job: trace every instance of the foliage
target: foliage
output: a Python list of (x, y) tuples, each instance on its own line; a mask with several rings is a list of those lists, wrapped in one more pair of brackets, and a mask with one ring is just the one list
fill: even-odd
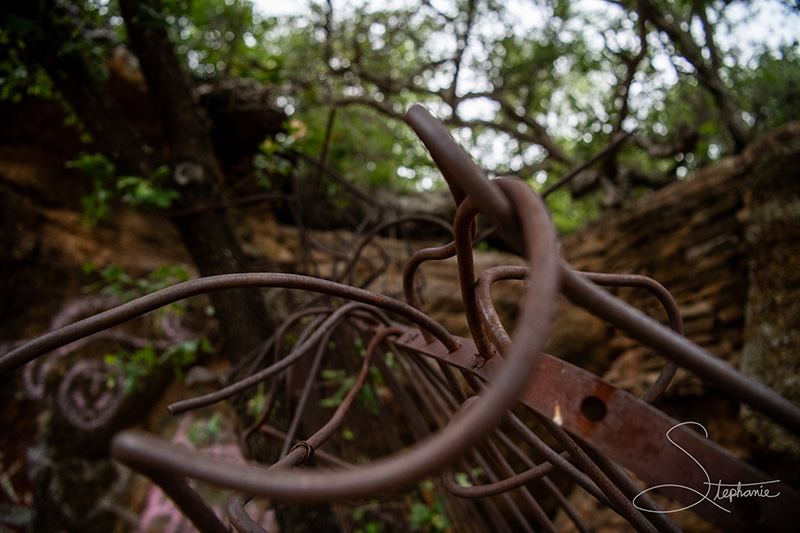
[(208, 420), (198, 420), (192, 423), (188, 432), (188, 439), (192, 444), (197, 445), (205, 441), (212, 441), (218, 437), (222, 429), (223, 417), (219, 411), (215, 411)]
[(178, 198), (179, 194), (176, 190), (167, 188), (162, 188), (161, 185), (169, 173), (168, 167), (164, 166), (158, 168), (154, 174), (148, 178), (143, 178), (136, 176), (131, 176), (119, 177), (116, 182), (116, 189), (126, 203), (132, 207), (143, 206), (147, 206), (164, 209), (169, 208), (174, 200)]
[(751, 110), (757, 131), (767, 131), (791, 121), (800, 119), (800, 68), (800, 48), (796, 46), (783, 46), (777, 51), (765, 51), (753, 58), (748, 66), (753, 68), (744, 69), (741, 75), (743, 79), (740, 92), (745, 108)]
[[(280, 17), (261, 15), (248, 0), (167, 0), (161, 13), (148, 6), (136, 16), (168, 28), (176, 51), (195, 78), (205, 80), (235, 76), (257, 80), (276, 92), (275, 101), (290, 117), (294, 129), (281, 140), (265, 143), (254, 163), (262, 178), (294, 172), (293, 179), (318, 180), (318, 173), (301, 174), (290, 166), (296, 152), (315, 158), (359, 186), (392, 190), (435, 189), (443, 186), (423, 147), (401, 120), (406, 107), (421, 101), (450, 125), (455, 136), (491, 175), (518, 174), (542, 191), (570, 169), (603, 149), (618, 132), (632, 133), (629, 140), (580, 177), (571, 188), (572, 198), (588, 197), (586, 208), (556, 201), (568, 210), (559, 215), (566, 229), (595, 214), (598, 203), (618, 206), (648, 190), (661, 186), (742, 147), (753, 136), (797, 117), (796, 87), (800, 74), (800, 47), (796, 30), (781, 41), (746, 30), (749, 20), (771, 12), (773, 19), (786, 18), (785, 26), (798, 28), (798, 12), (786, 2), (609, 0), (450, 0), (446, 1), (408, 0), (376, 7), (370, 3), (308, 2), (302, 14)], [(63, 52), (82, 56), (98, 80), (105, 76), (104, 58), (128, 36), (117, 3), (106, 0), (73, 0), (55, 27), (72, 35)], [(29, 48), (44, 36), (29, 19), (9, 17), (0, 36), (0, 47), (8, 52), (0, 65), (3, 98), (15, 100), (25, 91), (52, 92), (35, 62), (28, 57)], [(91, 216), (107, 215), (109, 198), (120, 197), (135, 206), (168, 206), (176, 194), (164, 186), (161, 169), (151, 177), (117, 177), (101, 161), (79, 161), (92, 174), (94, 192), (86, 202)], [(342, 186), (327, 181), (315, 192), (340, 199)]]
[(363, 526), (355, 528), (354, 533), (381, 533), (386, 530), (384, 523), (376, 520), (365, 520), (366, 512), (364, 508), (356, 508), (351, 515), (351, 518), (354, 523), (363, 523)]
[(115, 165), (104, 154), (94, 153), (81, 153), (78, 157), (67, 163), (67, 167), (80, 170), (92, 182), (92, 192), (82, 198), (84, 210), (84, 223), (91, 226), (111, 215), (111, 201), (115, 198), (119, 198), (131, 207), (145, 207), (165, 209), (170, 207), (173, 201), (180, 196), (176, 190), (163, 186), (170, 174), (167, 166), (160, 166), (150, 177), (144, 178), (137, 176), (117, 176)]
[(98, 221), (109, 216), (111, 211), (109, 206), (110, 190), (109, 185), (114, 181), (115, 167), (103, 154), (92, 154), (82, 153), (75, 159), (67, 163), (66, 167), (79, 169), (92, 182), (93, 192), (83, 198), (84, 220), (88, 225), (92, 225)]
[[(336, 408), (341, 404), (347, 394), (352, 388), (356, 380), (356, 376), (349, 376), (345, 370), (341, 369), (323, 369), (321, 373), (322, 378), (329, 384), (337, 387), (335, 391), (331, 396), (321, 399), (319, 403), (321, 407), (330, 408)], [(375, 383), (366, 382), (356, 398), (357, 402), (362, 405), (372, 414), (378, 415), (378, 397)], [(370, 369), (370, 377), (374, 380), (382, 378), (380, 372), (375, 366)]]
[(450, 524), (447, 513), (441, 500), (437, 495), (434, 484), (430, 481), (424, 481), (419, 486), (424, 502), (417, 502), (412, 505), (409, 518), (409, 524), (412, 531), (441, 532), (450, 530)]
[(253, 163), (255, 176), (260, 185), (265, 188), (270, 189), (274, 185), (269, 181), (276, 176), (287, 177), (292, 173), (293, 167), (288, 156), (297, 144), (301, 142), (307, 131), (307, 125), (297, 120), (292, 120), (287, 124), (286, 133), (281, 132), (276, 139), (266, 139), (258, 146), (258, 153), (254, 156)]
[(581, 225), (587, 221), (596, 220), (600, 214), (600, 209), (599, 200), (596, 196), (588, 198), (581, 202), (575, 201), (566, 189), (556, 191), (547, 197), (547, 204), (552, 216), (554, 226), (559, 234), (567, 234), (578, 229)]
[[(634, 132), (628, 144), (613, 152), (595, 169), (593, 186), (572, 191), (575, 198), (603, 187), (619, 189), (614, 197), (603, 195), (608, 204), (662, 185), (741, 147), (742, 139), (754, 136), (753, 123), (773, 128), (795, 115), (792, 93), (800, 67), (797, 41), (784, 44), (779, 54), (760, 41), (743, 47), (732, 37), (745, 23), (728, 13), (774, 9), (796, 20), (797, 14), (772, 1), (751, 5), (740, 2), (608, 2), (529, 1), (516, 4), (483, 0), (451, 2), (409, 1), (376, 10), (368, 4), (310, 4), (307, 14), (275, 19), (260, 45), (269, 56), (282, 55), (278, 75), (284, 95), (280, 101), (289, 114), (307, 124), (309, 132), (303, 149), (316, 154), (329, 151), (331, 164), (344, 175), (366, 183), (407, 183), (420, 188), (433, 188), (436, 175), (419, 144), (399, 120), (408, 103), (421, 101), (452, 126), (454, 133), (477, 160), (493, 174), (518, 173), (542, 189), (607, 145), (618, 131)], [(334, 128), (326, 130), (326, 117), (335, 112)], [(771, 98), (760, 98), (771, 86), (777, 89)], [(761, 46), (765, 53), (752, 55)], [(594, 213), (594, 206), (581, 211)]]
[(6, 52), (5, 60), (0, 61), (0, 101), (8, 101), (12, 103), (19, 103), (25, 95), (40, 97), (48, 99), (54, 97), (52, 85), (46, 75), (41, 69), (28, 67), (20, 57), (18, 47), (23, 46), (20, 42), (16, 46), (12, 46), (11, 37), (7, 31), (0, 29), (0, 49)]
[(260, 382), (256, 393), (249, 398), (247, 402), (247, 413), (254, 418), (259, 417), (263, 412), (266, 405), (266, 396), (264, 392), (264, 387), (263, 382)]
[(282, 60), (281, 54), (273, 55), (255, 51), (255, 45), (263, 39), (265, 34), (277, 22), (265, 20), (255, 13), (251, 2), (239, 0), (172, 0), (165, 5), (167, 13), (164, 19), (169, 26), (172, 39), (176, 44), (176, 52), (186, 59), (188, 66), (197, 78), (212, 78), (216, 76), (233, 76), (255, 79), (264, 83), (276, 83), (275, 70)]
[[(165, 265), (155, 269), (143, 278), (135, 278), (126, 273), (119, 265), (110, 265), (101, 269), (92, 263), (88, 263), (82, 267), (85, 275), (99, 274), (102, 279), (88, 286), (88, 291), (95, 291), (105, 294), (116, 296), (125, 302), (131, 301), (140, 296), (152, 293), (172, 285), (190, 280), (190, 276), (186, 265)], [(180, 303), (170, 309), (183, 309)]]
[[(105, 356), (106, 363), (119, 368), (124, 376), (123, 388), (126, 393), (130, 393), (138, 386), (139, 380), (169, 365), (178, 379), (182, 379), (184, 370), (193, 364), (201, 353), (209, 353), (213, 350), (210, 341), (204, 338), (181, 340), (157, 353), (152, 343), (132, 351), (123, 349)], [(144, 278), (133, 278), (117, 265), (110, 265), (102, 269), (92, 264), (85, 264), (84, 273), (88, 275), (99, 275), (102, 279), (88, 286), (87, 290), (118, 297), (123, 301), (127, 302), (143, 295), (152, 293), (171, 285), (189, 280), (189, 274), (185, 265), (167, 265), (157, 268)], [(181, 303), (177, 302), (158, 310), (156, 324), (160, 324), (163, 317), (168, 313), (183, 313), (186, 309)], [(108, 387), (117, 387), (113, 373), (109, 375)]]
[[(138, 385), (140, 379), (149, 376), (170, 364), (177, 378), (182, 379), (184, 370), (196, 362), (199, 353), (211, 353), (212, 347), (208, 339), (190, 339), (171, 346), (157, 354), (151, 343), (134, 351), (122, 350), (109, 354), (104, 357), (106, 364), (119, 368), (124, 376), (123, 389), (127, 395), (134, 391)], [(117, 386), (114, 375), (110, 372), (107, 385), (110, 389)]]

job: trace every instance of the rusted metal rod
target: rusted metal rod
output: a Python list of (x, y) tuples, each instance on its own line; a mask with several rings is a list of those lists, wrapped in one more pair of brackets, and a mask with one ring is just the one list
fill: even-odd
[(575, 303), (600, 316), (642, 342), (657, 349), (664, 355), (709, 382), (716, 385), (795, 433), (800, 435), (800, 407), (790, 402), (764, 385), (740, 373), (733, 367), (634, 308), (627, 306), (565, 265), (562, 268), (563, 292)]
[(446, 330), (426, 315), (402, 302), (380, 294), (318, 278), (293, 274), (271, 273), (242, 273), (212, 276), (188, 281), (161, 290), (46, 334), (11, 352), (0, 358), (0, 377), (42, 354), (74, 341), (117, 325), (165, 306), (190, 297), (223, 290), (242, 289), (278, 288), (305, 290), (357, 301), (393, 312), (426, 328), (449, 349), (457, 349), (457, 344)]

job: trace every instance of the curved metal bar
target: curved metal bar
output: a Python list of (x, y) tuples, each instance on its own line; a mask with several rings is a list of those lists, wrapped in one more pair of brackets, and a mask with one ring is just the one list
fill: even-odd
[[(284, 443), (279, 455), (281, 457), (285, 456), (289, 451), (296, 432), (299, 427), (304, 409), (308, 401), (311, 390), (327, 349), (327, 344), (335, 329), (346, 317), (350, 312), (359, 307), (365, 306), (364, 304), (350, 303), (342, 306), (343, 311), (336, 323), (332, 323), (326, 328), (324, 334), (315, 341), (317, 348), (311, 367), (307, 374), (305, 382), (296, 407), (294, 407), (295, 414), (290, 423)], [(289, 391), (287, 391), (287, 399), (289, 396)]]
[(341, 425), (347, 412), (352, 406), (365, 384), (377, 349), (388, 336), (403, 334), (403, 330), (390, 327), (379, 330), (370, 340), (361, 369), (353, 385), (343, 399), (328, 422), (307, 439), (295, 445), (290, 453), (282, 458), (269, 468), (271, 469), (298, 466), (312, 456), (315, 450), (323, 444)]
[[(457, 264), (462, 301), (469, 329), (481, 356), (485, 361), (491, 359), (494, 354), (494, 349), (490, 342), (480, 316), (475, 298), (475, 274), (472, 250), (472, 241), (475, 218), (478, 212), (477, 202), (469, 196), (459, 205), (454, 222), (454, 239), (458, 260)], [(527, 231), (533, 231), (532, 227)]]
[(365, 305), (358, 303), (350, 303), (338, 309), (325, 319), (311, 334), (306, 340), (292, 350), (289, 355), (278, 360), (272, 365), (233, 384), (208, 394), (173, 403), (168, 406), (169, 413), (176, 414), (198, 408), (207, 406), (225, 399), (254, 385), (288, 368), (301, 358), (311, 349), (345, 316), (358, 306)]
[[(328, 422), (306, 441), (297, 442), (289, 454), (284, 456), (269, 469), (299, 466), (314, 454), (317, 448), (323, 444), (340, 426), (346, 413), (350, 408), (365, 384), (378, 347), (389, 336), (402, 334), (403, 330), (391, 327), (387, 327), (380, 330), (373, 336), (367, 349), (361, 370), (353, 385)], [(253, 496), (239, 493), (234, 493), (228, 502), (227, 511), (230, 522), (237, 531), (248, 533), (265, 533), (262, 527), (249, 516), (244, 507)], [(287, 434), (283, 436), (285, 441), (290, 440), (291, 436)]]
[(426, 147), (448, 183), (456, 204), (459, 205), (468, 194), (481, 201), (481, 211), (498, 229), (503, 237), (513, 243), (518, 237), (518, 225), (508, 200), (487, 178), (484, 172), (476, 165), (465, 151), (453, 139), (442, 123), (434, 117), (421, 105), (412, 105), (407, 111), (406, 116), (409, 124)]
[[(614, 484), (602, 470), (579, 448), (575, 444), (563, 429), (548, 418), (535, 413), (541, 422), (591, 477), (608, 497), (616, 510), (640, 531), (656, 531), (654, 527)], [(529, 190), (526, 184), (516, 179), (502, 178), (497, 180), (498, 185), (512, 203), (516, 211), (524, 221), (526, 217), (528, 197), (523, 191)], [(526, 279), (529, 284), (532, 279), (531, 272)], [(516, 347), (516, 343), (513, 343), (512, 352)], [(526, 321), (522, 324), (529, 325), (530, 321)]]
[(237, 532), (244, 533), (269, 533), (263, 527), (253, 520), (245, 510), (245, 506), (252, 498), (252, 496), (243, 494), (235, 491), (229, 498), (226, 508), (227, 517), (231, 525)]
[[(554, 525), (540, 505), (532, 495), (526, 486), (521, 486), (516, 489), (517, 498), (523, 502), (528, 511), (532, 514), (535, 521), (538, 522), (542, 529), (551, 533), (558, 533)], [(514, 471), (495, 443), (490, 438), (481, 445), (486, 450), (494, 463), (497, 467), (501, 475), (508, 477), (514, 475)]]
[(112, 452), (116, 458), (135, 467), (143, 464), (170, 469), (183, 475), (249, 493), (266, 495), (287, 500), (299, 500), (310, 502), (368, 496), (378, 491), (407, 486), (422, 477), (440, 469), (466, 451), (500, 421), (504, 412), (516, 401), (536, 363), (547, 336), (555, 307), (555, 294), (559, 284), (559, 268), (554, 228), (543, 204), (524, 184), (519, 183), (516, 195), (524, 189), (527, 196), (526, 212), (519, 214), (524, 224), (520, 235), (532, 268), (520, 315), (526, 326), (515, 332), (515, 347), (505, 360), (494, 385), (486, 390), (479, 403), (462, 418), (419, 444), (409, 453), (392, 456), (352, 470), (328, 472), (293, 472), (273, 471), (267, 477), (261, 469), (232, 464), (203, 462), (202, 455), (189, 453), (146, 433), (133, 430), (116, 435), (112, 443)]
[(363, 250), (372, 240), (376, 236), (381, 232), (389, 228), (403, 224), (407, 222), (425, 222), (429, 224), (437, 225), (452, 235), (453, 229), (451, 224), (434, 216), (422, 214), (411, 214), (402, 216), (384, 223), (371, 230), (364, 238), (353, 254), (344, 271), (350, 273), (349, 282), (352, 286), (354, 282), (354, 266), (360, 257)]
[(448, 469), (441, 477), (443, 485), (450, 493), (462, 498), (478, 499), (496, 495), (507, 492), (534, 481), (541, 480), (547, 475), (556, 470), (556, 468), (552, 463), (547, 462), (531, 467), (525, 471), (503, 479), (495, 483), (467, 486), (463, 486), (458, 483), (455, 477), (452, 469)]
[[(557, 499), (562, 509), (575, 525), (581, 533), (588, 533), (588, 530), (580, 519), (577, 512), (570, 503), (559, 488), (546, 476), (542, 476), (538, 481), (540, 486), (549, 492), (553, 497)], [(495, 432), (498, 439), (509, 452), (513, 453), (517, 458), (520, 461), (530, 469), (536, 467), (534, 461), (514, 443), (510, 437), (498, 429)]]
[(404, 266), (403, 275), (403, 289), (404, 297), (407, 303), (416, 309), (420, 309), (420, 304), (416, 296), (414, 289), (414, 283), (415, 275), (420, 265), (427, 261), (449, 259), (456, 256), (456, 246), (454, 240), (446, 245), (440, 247), (426, 248), (418, 251), (411, 256)]
[[(578, 442), (578, 444), (592, 461), (603, 471), (620, 491), (624, 493), (631, 503), (637, 498), (641, 498), (642, 489), (624, 469), (599, 452), (591, 446), (584, 442)], [(635, 510), (653, 524), (662, 533), (682, 533), (674, 522), (670, 519), (668, 514), (663, 512), (649, 513), (645, 516), (640, 511), (641, 505)], [(641, 502), (650, 510), (661, 511), (661, 507), (652, 499), (649, 494), (645, 494), (646, 500)]]
[[(417, 309), (421, 310), (421, 305), (417, 297), (414, 286), (415, 280), (415, 275), (419, 267), (424, 262), (432, 260), (445, 260), (454, 257), (456, 253), (455, 241), (452, 241), (445, 246), (422, 249), (412, 255), (406, 263), (403, 270), (403, 292), (405, 300), (408, 304)], [(432, 342), (433, 339), (427, 331), (422, 332), (428, 342)]]
[(565, 430), (548, 418), (543, 416), (538, 413), (534, 413), (548, 431), (564, 448), (570, 455), (571, 459), (591, 478), (608, 498), (613, 509), (622, 516), (639, 531), (655, 533), (657, 529), (633, 504), (631, 500), (617, 487), (607, 473), (595, 462), (586, 453)]
[[(339, 468), (354, 468), (354, 465), (334, 455), (323, 450), (314, 450), (314, 457), (332, 466)], [(285, 440), (286, 433), (268, 425), (264, 424), (259, 427), (258, 431), (263, 434), (270, 437), (281, 440)], [(298, 444), (302, 441), (296, 440), (295, 444)]]
[[(625, 274), (613, 274), (581, 272), (583, 276), (599, 285), (622, 287), (635, 287), (647, 290), (658, 299), (666, 311), (671, 329), (680, 335), (684, 336), (684, 327), (679, 308), (677, 303), (668, 290), (664, 286), (648, 276)], [(641, 395), (642, 400), (652, 403), (667, 387), (672, 380), (678, 367), (677, 363), (668, 358), (666, 363), (653, 385)]]
[(169, 470), (141, 468), (140, 472), (148, 477), (161, 488), (164, 493), (179, 507), (184, 515), (203, 533), (227, 533), (227, 529), (209, 506), (204, 502), (202, 498), (184, 479)]
[(217, 291), (235, 289), (277, 288), (298, 289), (354, 300), (393, 312), (429, 330), (450, 350), (458, 350), (458, 343), (443, 327), (426, 315), (402, 302), (380, 294), (317, 278), (294, 274), (272, 273), (240, 273), (213, 276), (187, 281), (161, 290), (46, 334), (7, 354), (0, 359), (0, 377), (30, 361), (40, 355), (88, 335), (104, 330), (151, 311), (186, 298)]
[[(612, 503), (589, 476), (574, 466), (569, 460), (569, 452), (558, 453), (545, 443), (513, 413), (508, 413), (506, 420), (510, 426), (520, 437), (525, 442), (544, 457), (546, 462), (518, 474), (513, 477), (491, 483), (469, 487), (463, 487), (457, 484), (454, 477), (446, 471), (443, 475), (443, 481), (448, 489), (459, 497), (472, 498), (479, 498), (499, 494), (520, 486), (536, 479), (541, 475), (539, 468), (545, 468), (549, 463), (568, 474), (576, 483), (606, 506), (613, 507)], [(476, 389), (481, 389), (483, 385), (475, 383)], [(466, 402), (459, 410), (459, 412), (463, 410), (467, 404)]]
[[(317, 332), (319, 328), (335, 311), (333, 308), (326, 316), (319, 316), (312, 319), (300, 332), (294, 346), (286, 357), (289, 358), (295, 354), (298, 348), (302, 346)], [(293, 364), (285, 369), (285, 372), (277, 373), (273, 374), (274, 378), (279, 380), (284, 377), (283, 381), (285, 389), (284, 399), (286, 403), (287, 412), (293, 411), (293, 398), (292, 393), (295, 375)], [(281, 336), (275, 345), (273, 365), (280, 363), (281, 357), (280, 344)], [(335, 323), (326, 324), (325, 331), (326, 338), (338, 325), (338, 321)]]
[[(336, 309), (330, 306), (313, 306), (295, 312), (289, 315), (278, 327), (275, 331), (274, 335), (276, 339), (272, 347), (273, 355), (273, 363), (277, 362), (280, 358), (281, 344), (289, 329), (296, 323), (304, 319), (313, 315), (331, 315)], [(318, 316), (311, 321), (297, 340), (297, 344), (301, 344), (306, 340), (306, 336), (311, 334), (318, 325), (326, 319)], [(256, 371), (254, 367), (251, 367), (250, 372)]]
[(513, 343), (497, 313), (491, 297), (491, 287), (496, 281), (505, 280), (516, 280), (523, 279), (527, 273), (527, 267), (504, 265), (490, 268), (484, 271), (477, 280), (475, 286), (475, 295), (481, 318), (495, 345), (502, 354), (509, 353), (513, 347)]

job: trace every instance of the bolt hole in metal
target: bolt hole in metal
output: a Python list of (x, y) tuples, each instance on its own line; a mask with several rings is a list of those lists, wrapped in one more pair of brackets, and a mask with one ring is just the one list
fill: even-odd
[(584, 418), (592, 422), (600, 422), (607, 416), (607, 407), (604, 401), (595, 396), (586, 396), (581, 402), (580, 407), (580, 411)]

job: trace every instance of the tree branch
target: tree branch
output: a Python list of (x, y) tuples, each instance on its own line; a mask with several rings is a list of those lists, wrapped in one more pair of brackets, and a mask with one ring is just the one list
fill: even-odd
[(650, 157), (662, 159), (672, 157), (678, 154), (683, 154), (692, 152), (695, 148), (699, 139), (699, 133), (697, 129), (689, 126), (685, 126), (680, 128), (678, 139), (669, 143), (657, 143), (650, 139), (640, 136), (634, 136), (634, 144), (644, 150)]
[[(166, 21), (155, 14), (161, 13), (160, 0), (145, 1), (119, 0), (120, 7), (127, 29), (132, 50), (138, 58), (154, 105), (165, 127), (172, 158), (177, 165), (187, 162), (199, 162), (204, 168), (200, 169), (209, 181), (219, 174), (210, 135), (210, 122), (196, 101), (188, 74), (178, 60), (166, 30)], [(180, 185), (181, 177), (176, 175), (176, 179)]]
[(646, 18), (658, 29), (666, 34), (674, 44), (683, 57), (694, 67), (698, 81), (711, 93), (721, 113), (724, 122), (733, 139), (737, 153), (741, 151), (752, 138), (748, 127), (742, 118), (740, 110), (729, 90), (720, 76), (718, 69), (712, 64), (707, 64), (702, 55), (702, 49), (694, 40), (690, 33), (681, 29), (679, 25), (666, 17), (663, 11), (650, 0), (638, 0), (638, 8), (640, 16)]

